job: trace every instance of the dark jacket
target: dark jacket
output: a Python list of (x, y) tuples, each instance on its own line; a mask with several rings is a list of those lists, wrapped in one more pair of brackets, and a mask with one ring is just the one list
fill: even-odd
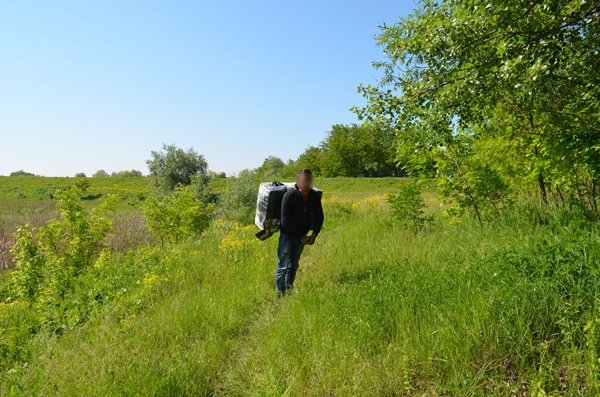
[(296, 184), (295, 183), (293, 188), (289, 188), (282, 198), (281, 219), (280, 231), (284, 233), (299, 238), (307, 235), (308, 231), (312, 229), (313, 234), (317, 235), (320, 231), (323, 223), (324, 217), (320, 196), (313, 188), (309, 192), (306, 205)]

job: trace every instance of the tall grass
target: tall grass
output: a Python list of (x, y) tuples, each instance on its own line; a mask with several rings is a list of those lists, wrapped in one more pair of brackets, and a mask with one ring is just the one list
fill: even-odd
[(581, 221), (579, 216), (562, 212), (535, 212), (531, 207), (516, 207), (512, 212), (482, 224), (468, 218), (444, 218), (439, 204), (426, 195), (430, 212), (438, 214), (434, 225), (415, 234), (392, 219), (382, 194), (356, 185), (354, 190), (324, 196), (325, 226), (315, 245), (304, 248), (293, 296), (275, 299), (274, 280), (277, 237), (261, 242), (255, 239), (253, 227), (235, 226), (222, 221), (215, 222), (200, 241), (190, 241), (156, 252), (156, 279), (138, 276), (137, 288), (104, 306), (81, 327), (60, 337), (40, 336), (31, 346), (30, 361), (17, 365), (2, 378), (2, 395), (291, 395), (295, 396), (352, 395), (543, 395), (549, 393), (568, 395), (592, 395), (598, 392), (598, 373), (600, 273), (600, 230), (596, 225)]

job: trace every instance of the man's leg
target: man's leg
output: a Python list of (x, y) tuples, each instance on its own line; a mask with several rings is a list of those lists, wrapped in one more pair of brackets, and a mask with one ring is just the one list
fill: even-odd
[(287, 293), (291, 293), (296, 274), (299, 266), (299, 260), (302, 252), (304, 248), (304, 244), (298, 239), (294, 239), (290, 244), (290, 255), (289, 266), (285, 278), (285, 289)]
[(278, 262), (275, 275), (275, 284), (277, 295), (280, 296), (284, 293), (285, 289), (285, 280), (287, 273), (289, 265), (290, 259), (290, 241), (289, 236), (283, 233), (280, 233), (278, 244)]

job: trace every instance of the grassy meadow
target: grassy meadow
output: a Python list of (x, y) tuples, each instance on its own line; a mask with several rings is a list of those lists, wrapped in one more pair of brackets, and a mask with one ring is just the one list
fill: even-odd
[[(449, 216), (434, 190), (425, 189), (426, 212), (434, 216), (433, 223), (414, 233), (391, 216), (387, 195), (409, 181), (400, 178), (316, 178), (315, 185), (323, 190), (325, 225), (314, 246), (305, 246), (293, 295), (277, 300), (274, 293), (277, 235), (262, 242), (255, 238), (256, 227), (215, 219), (199, 239), (161, 246), (136, 235), (136, 241), (92, 269), (93, 277), (84, 278), (71, 298), (85, 302), (86, 319), (67, 326), (61, 334), (34, 332), (37, 324), (26, 303), (0, 303), (0, 396), (512, 396), (513, 395), (596, 395), (600, 391), (598, 349), (600, 348), (600, 229), (565, 210), (541, 212), (534, 204), (517, 205), (513, 211), (481, 224), (468, 216)], [(6, 232), (6, 219), (24, 219), (37, 211), (44, 213), (52, 209), (47, 195), (51, 188), (68, 182), (65, 178), (0, 179), (0, 214)], [(139, 212), (137, 201), (147, 192), (145, 178), (91, 179), (90, 194), (123, 193), (121, 209), (123, 218)], [(24, 218), (14, 215), (11, 208), (28, 208)], [(212, 187), (218, 192), (224, 181)]]

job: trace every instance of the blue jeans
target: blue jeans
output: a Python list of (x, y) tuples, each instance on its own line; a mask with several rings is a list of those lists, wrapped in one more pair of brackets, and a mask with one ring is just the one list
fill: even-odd
[(300, 240), (300, 239), (281, 232), (279, 237), (278, 248), (278, 262), (276, 270), (275, 281), (276, 291), (282, 293), (291, 290), (299, 264), (299, 259), (305, 245)]

